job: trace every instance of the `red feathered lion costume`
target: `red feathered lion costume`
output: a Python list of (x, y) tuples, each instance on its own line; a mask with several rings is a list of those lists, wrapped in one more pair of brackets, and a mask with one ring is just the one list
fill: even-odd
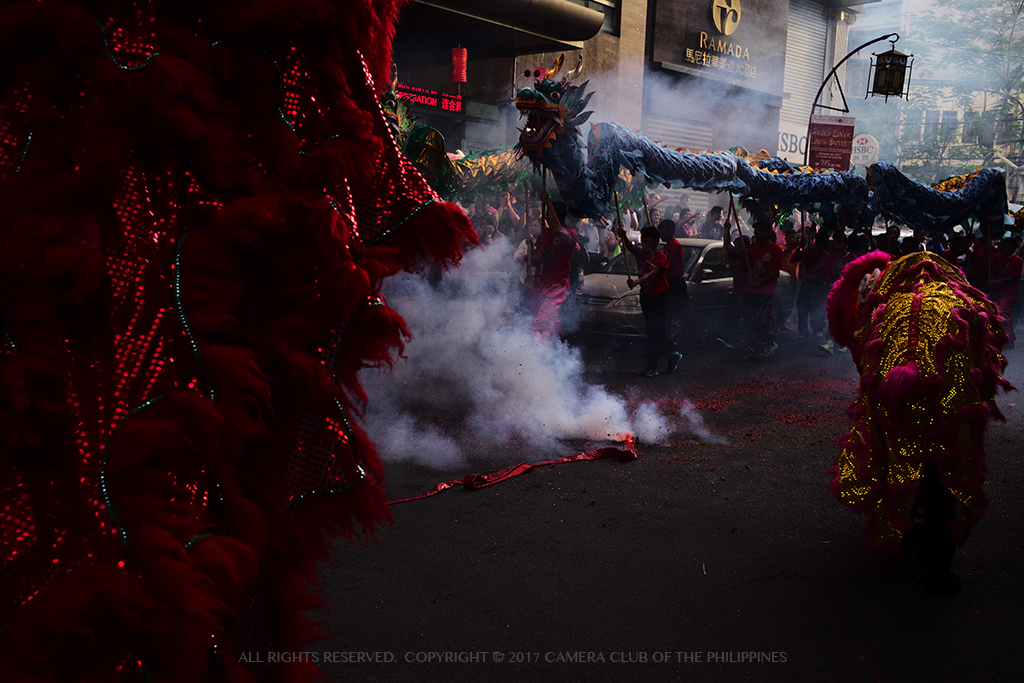
[(316, 604), (308, 589), (331, 535), (364, 536), (387, 517), (379, 460), (369, 439), (348, 418), (364, 399), (356, 378), (360, 368), (388, 362), (408, 332), (377, 294), (384, 277), (428, 262), (452, 263), (475, 237), (462, 212), (442, 202), (397, 151), (375, 96), (390, 69), (390, 45), (400, 0), (30, 1), (1, 4), (0, 222), (0, 541), (2, 545), (0, 669), (4, 681), (152, 681), (158, 683), (312, 680), (316, 667), (306, 662), (247, 665), (240, 652), (301, 652), (316, 635), (300, 612)]
[(872, 542), (880, 548), (895, 547), (913, 526), (919, 510), (930, 508), (928, 526), (945, 527), (935, 533), (962, 543), (988, 502), (981, 489), (985, 473), (984, 436), (989, 418), (1003, 419), (993, 399), (999, 389), (1013, 389), (1001, 376), (1007, 362), (1000, 350), (1007, 341), (995, 306), (967, 282), (960, 270), (933, 253), (914, 253), (891, 263), (888, 254), (873, 251), (848, 265), (827, 299), (830, 328), (836, 342), (849, 347), (861, 375), (860, 396), (851, 409), (855, 427), (843, 438), (841, 452), (832, 471), (832, 488), (842, 503), (870, 516)]

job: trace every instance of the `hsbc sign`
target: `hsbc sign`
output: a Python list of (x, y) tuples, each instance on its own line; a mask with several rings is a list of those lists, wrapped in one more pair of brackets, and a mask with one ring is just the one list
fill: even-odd
[(860, 166), (867, 166), (873, 164), (878, 160), (879, 152), (879, 144), (876, 138), (869, 134), (859, 134), (854, 137), (851, 155), (851, 163)]

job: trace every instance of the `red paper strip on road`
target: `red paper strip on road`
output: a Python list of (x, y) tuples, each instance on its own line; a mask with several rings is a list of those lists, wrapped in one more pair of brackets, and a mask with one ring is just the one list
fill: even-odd
[(437, 494), (444, 490), (460, 485), (469, 490), (484, 488), (527, 472), (536, 467), (555, 465), (572, 462), (593, 460), (616, 459), (623, 461), (631, 461), (637, 458), (633, 442), (627, 442), (626, 448), (606, 447), (594, 449), (566, 457), (535, 463), (523, 463), (505, 468), (489, 474), (469, 474), (461, 480), (453, 480), (439, 483), (430, 491), (415, 496), (388, 501), (388, 505), (392, 505), (426, 498)]

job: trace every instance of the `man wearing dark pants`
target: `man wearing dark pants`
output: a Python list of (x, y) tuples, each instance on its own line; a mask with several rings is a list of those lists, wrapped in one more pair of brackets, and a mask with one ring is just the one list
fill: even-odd
[(687, 329), (689, 334), (694, 335), (699, 343), (703, 342), (706, 333), (695, 318), (689, 315), (687, 306), (688, 296), (685, 274), (685, 253), (682, 244), (675, 238), (676, 226), (675, 222), (671, 220), (663, 220), (657, 226), (661, 239), (664, 244), (663, 251), (668, 260), (668, 267), (665, 274), (669, 287), (669, 300), (666, 321), (670, 338), (672, 338), (672, 323), (673, 319), (681, 322)]
[(749, 331), (748, 337), (751, 341), (749, 358), (765, 359), (772, 355), (777, 347), (772, 334), (773, 320), (772, 301), (776, 293), (776, 287), (783, 259), (783, 251), (779, 245), (775, 243), (776, 234), (771, 224), (767, 221), (760, 220), (753, 223), (754, 241), (748, 249), (747, 255), (749, 260), (750, 273), (743, 312)]
[(648, 226), (641, 231), (641, 246), (628, 244), (624, 232), (620, 233), (624, 243), (635, 256), (638, 266), (639, 276), (635, 281), (631, 276), (627, 280), (627, 285), (632, 289), (637, 286), (641, 286), (640, 301), (645, 320), (645, 329), (647, 342), (644, 354), (647, 360), (647, 365), (643, 373), (647, 378), (658, 375), (658, 359), (663, 356), (668, 356), (667, 373), (671, 374), (676, 370), (681, 357), (667, 333), (667, 320), (670, 300), (669, 285), (665, 275), (669, 266), (668, 259), (664, 253), (656, 251), (662, 237), (656, 228)]

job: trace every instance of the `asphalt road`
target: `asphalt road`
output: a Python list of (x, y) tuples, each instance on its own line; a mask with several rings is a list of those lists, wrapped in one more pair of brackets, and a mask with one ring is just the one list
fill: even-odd
[[(640, 443), (633, 462), (594, 461), (540, 468), (485, 490), (451, 489), (431, 498), (393, 506), (393, 523), (366, 548), (338, 543), (322, 583), (329, 610), (313, 614), (327, 622), (328, 637), (311, 652), (331, 681), (587, 681), (827, 681), (832, 682), (1019, 681), (1024, 668), (1021, 619), (1024, 614), (1024, 471), (1020, 468), (1022, 400), (1013, 392), (998, 401), (1009, 420), (991, 425), (988, 440), (988, 513), (954, 561), (964, 589), (952, 597), (924, 596), (898, 559), (867, 550), (864, 521), (839, 505), (828, 491), (826, 470), (847, 427), (846, 409), (854, 396), (856, 377), (850, 355), (818, 356), (814, 345), (783, 332), (777, 356), (764, 362), (741, 361), (737, 352), (718, 348), (685, 358), (677, 375), (644, 379), (634, 346), (585, 345), (589, 379), (623, 395), (641, 394), (669, 408), (688, 398), (723, 444), (702, 443), (689, 437), (664, 446)], [(434, 472), (422, 467), (389, 465), (390, 498), (402, 497), (468, 472)], [(480, 453), (472, 471), (488, 472), (514, 462), (543, 460), (543, 454)], [(1008, 379), (1024, 388), (1024, 352), (1009, 351)]]

